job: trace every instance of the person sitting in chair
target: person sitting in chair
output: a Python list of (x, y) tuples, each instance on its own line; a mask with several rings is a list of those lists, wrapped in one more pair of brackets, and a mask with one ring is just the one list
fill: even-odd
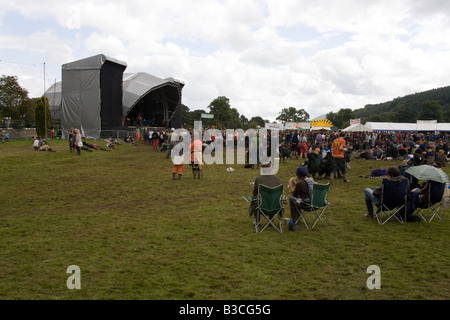
[(295, 207), (295, 203), (296, 199), (294, 198), (299, 198), (303, 200), (309, 198), (309, 188), (308, 184), (305, 179), (308, 174), (308, 169), (304, 166), (299, 166), (296, 171), (296, 178), (291, 178), (289, 181), (289, 187), (292, 193), (292, 197), (289, 198), (290, 210), (291, 216), (291, 220), (289, 224), (289, 230), (294, 231), (298, 230), (299, 226), (295, 223), (300, 217)]
[[(250, 205), (249, 211), (249, 215), (252, 216), (253, 215), (257, 205), (257, 200), (259, 189), (259, 185), (264, 185), (268, 187), (273, 188), (279, 186), (281, 183), (281, 179), (278, 177), (272, 174), (268, 175), (261, 175), (255, 178), (253, 192), (252, 197), (252, 201)], [(268, 163), (262, 164), (262, 168), (269, 168), (271, 167), (271, 163), (269, 161)]]
[(311, 152), (307, 154), (307, 158), (305, 162), (307, 166), (309, 172), (314, 179), (315, 175), (320, 171), (320, 167), (322, 160), (322, 158), (320, 154), (320, 150), (321, 149), (317, 148)]
[[(367, 213), (364, 215), (369, 218), (374, 218), (374, 212), (373, 205), (380, 206), (381, 202), (382, 188), (381, 186), (375, 188), (375, 190), (369, 189), (371, 188), (366, 188), (364, 191), (366, 207), (367, 207)], [(394, 167), (387, 168), (387, 173), (391, 181), (396, 182), (400, 182), (403, 180), (408, 180), (407, 192), (409, 192), (409, 183), (408, 179), (401, 175), (399, 169)]]

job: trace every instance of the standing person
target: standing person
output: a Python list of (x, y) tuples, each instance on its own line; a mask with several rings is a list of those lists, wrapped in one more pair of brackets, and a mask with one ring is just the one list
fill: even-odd
[(1, 132), (1, 139), (3, 145), (5, 142), (6, 136), (6, 132), (7, 131), (3, 130)]
[(51, 133), (51, 139), (54, 140), (55, 138), (55, 132), (54, 128), (52, 128)]
[(303, 132), (299, 140), (300, 144), (300, 157), (303, 159), (307, 158), (307, 156), (309, 149), (307, 137), (305, 133)]
[(322, 149), (323, 143), (323, 139), (322, 134), (321, 132), (317, 132), (319, 133), (317, 134), (315, 139), (317, 144), (318, 148)]
[(344, 140), (345, 132), (341, 131), (338, 138), (334, 139), (332, 146), (332, 156), (335, 162), (333, 169), (330, 175), (330, 184), (333, 184), (334, 176), (338, 170), (341, 172), (344, 182), (351, 182), (347, 179), (346, 174), (345, 152), (347, 151), (345, 138)]
[(202, 143), (197, 132), (194, 132), (193, 141), (192, 141), (190, 146), (189, 146), (191, 153), (191, 163), (193, 175), (193, 177), (195, 180), (198, 174), (198, 179), (200, 179), (203, 173), (202, 171), (203, 165), (202, 155), (203, 147)]
[(79, 129), (75, 129), (75, 139), (74, 144), (77, 151), (77, 152), (78, 157), (81, 153), (81, 147), (83, 146), (81, 134)]
[[(172, 180), (176, 180), (175, 179), (178, 172), (178, 179), (181, 181), (184, 170), (184, 158), (183, 149), (182, 147), (178, 155), (174, 155), (173, 160), (174, 165), (172, 171)], [(177, 142), (176, 141), (174, 146), (180, 143), (182, 143), (183, 139), (183, 136), (179, 136), (179, 140)]]
[(167, 142), (168, 140), (168, 151), (167, 149), (166, 159), (170, 158), (172, 149), (173, 149), (174, 144), (171, 140), (171, 138), (174, 133), (174, 129), (173, 127), (168, 135)]
[(69, 145), (70, 153), (72, 153), (74, 151), (75, 147), (75, 137), (74, 128), (70, 128), (70, 131), (68, 135)]
[(299, 135), (297, 131), (295, 131), (292, 137), (291, 142), (291, 159), (294, 155), (298, 160), (299, 145), (298, 147), (299, 139)]
[(155, 130), (152, 134), (152, 141), (153, 151), (156, 151), (158, 147), (158, 136), (159, 136), (157, 131)]

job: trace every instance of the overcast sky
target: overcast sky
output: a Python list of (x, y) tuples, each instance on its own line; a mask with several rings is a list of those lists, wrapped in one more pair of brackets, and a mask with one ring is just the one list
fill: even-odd
[(207, 108), (211, 101), (220, 96), (229, 97), (231, 105), (248, 118), (259, 115), (272, 121), (278, 116), (282, 108), (293, 107), (306, 110), (312, 118), (343, 108), (361, 108), (370, 103), (384, 102), (404, 95), (450, 85), (450, 0), (255, 0), (130, 0), (124, 1), (78, 0), (0, 0), (0, 75), (13, 75), (18, 77), (20, 85), (28, 91), (30, 97), (39, 97), (56, 81), (60, 81), (62, 64), (100, 54), (124, 61), (128, 66), (125, 72), (145, 72), (161, 78), (173, 77), (185, 83), (182, 102), (192, 110)]

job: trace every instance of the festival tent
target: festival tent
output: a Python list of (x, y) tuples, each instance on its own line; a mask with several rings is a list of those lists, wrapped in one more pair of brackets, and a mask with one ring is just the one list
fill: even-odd
[(368, 127), (360, 123), (356, 123), (342, 130), (342, 131), (349, 132), (371, 132), (372, 130)]
[(366, 122), (365, 126), (369, 127), (373, 131), (386, 131), (390, 132), (399, 131), (425, 131), (429, 132), (440, 131), (450, 131), (450, 123), (439, 123), (435, 120), (431, 121), (424, 121), (418, 120), (417, 123), (402, 123), (380, 122)]
[(122, 123), (122, 91), (123, 73), (127, 66), (126, 63), (101, 54), (62, 65), (62, 115), (61, 122), (63, 129), (67, 131), (71, 128), (80, 128), (84, 137), (95, 138), (100, 138), (102, 130), (113, 128), (121, 127)]
[(321, 131), (319, 130), (331, 131), (331, 128), (330, 127), (320, 126), (311, 126), (310, 130), (313, 131)]
[(171, 78), (162, 79), (146, 73), (141, 72), (133, 74), (124, 74), (123, 87), (123, 100), (122, 113), (125, 120), (128, 119), (130, 120), (138, 118), (150, 120), (151, 126), (160, 126), (181, 128), (182, 124), (182, 115), (181, 104), (182, 90), (184, 83), (178, 80)]
[(437, 131), (439, 132), (450, 131), (450, 123), (437, 123), (436, 130)]
[(417, 127), (416, 123), (402, 123), (380, 122), (366, 122), (365, 125), (367, 127), (372, 131), (389, 131), (387, 132), (396, 131), (416, 131)]
[(61, 86), (62, 82), (60, 81), (52, 85), (44, 94), (48, 99), (49, 105), (49, 109), (51, 113), (52, 119), (61, 119), (62, 117), (62, 97)]

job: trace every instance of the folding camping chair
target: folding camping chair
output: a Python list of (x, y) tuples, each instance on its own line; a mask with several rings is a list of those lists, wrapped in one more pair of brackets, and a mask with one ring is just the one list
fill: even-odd
[[(320, 184), (314, 183), (312, 185), (312, 189), (310, 193), (310, 199), (303, 199), (291, 197), (295, 200), (294, 202), (295, 210), (299, 213), (299, 217), (295, 223), (297, 223), (301, 220), (305, 224), (306, 228), (312, 230), (320, 220), (324, 225), (328, 225), (328, 208), (329, 204), (328, 199), (328, 195), (330, 184)], [(325, 216), (325, 219), (322, 218)]]
[[(283, 233), (284, 222), (283, 219), (284, 210), (283, 197), (284, 186), (282, 184), (278, 186), (273, 188), (263, 185), (258, 185), (258, 191), (257, 206), (255, 212), (255, 229), (257, 233), (261, 233), (270, 225), (272, 226), (281, 233)], [(267, 224), (262, 228), (262, 221), (261, 217), (263, 220), (267, 220)], [(275, 223), (276, 218), (278, 218), (278, 227)]]
[(414, 190), (413, 189), (418, 187), (419, 185), (419, 180), (414, 176), (409, 173), (406, 172), (402, 175), (409, 180), (410, 188), (410, 190)]
[(315, 180), (315, 176), (320, 170), (322, 161), (322, 157), (320, 156), (319, 156), (314, 159), (308, 159), (308, 161), (307, 165), (308, 171)]
[[(419, 202), (418, 206), (415, 212), (426, 222), (431, 222), (436, 215), (442, 222), (445, 217), (445, 210), (447, 205), (444, 201), (448, 200), (444, 198), (444, 192), (446, 187), (446, 183), (442, 183), (433, 181), (427, 181), (431, 185), (428, 189), (427, 198), (428, 200), (422, 203)], [(443, 209), (441, 214), (440, 209)], [(422, 214), (423, 211), (427, 211), (425, 212)]]
[[(381, 202), (378, 208), (375, 213), (377, 220), (380, 225), (383, 225), (392, 218), (395, 217), (395, 219), (401, 223), (404, 223), (406, 220), (407, 206), (407, 192), (408, 180), (403, 180), (400, 182), (395, 182), (387, 179), (383, 179), (382, 184), (382, 191)], [(383, 222), (383, 216), (386, 216), (386, 218)]]

